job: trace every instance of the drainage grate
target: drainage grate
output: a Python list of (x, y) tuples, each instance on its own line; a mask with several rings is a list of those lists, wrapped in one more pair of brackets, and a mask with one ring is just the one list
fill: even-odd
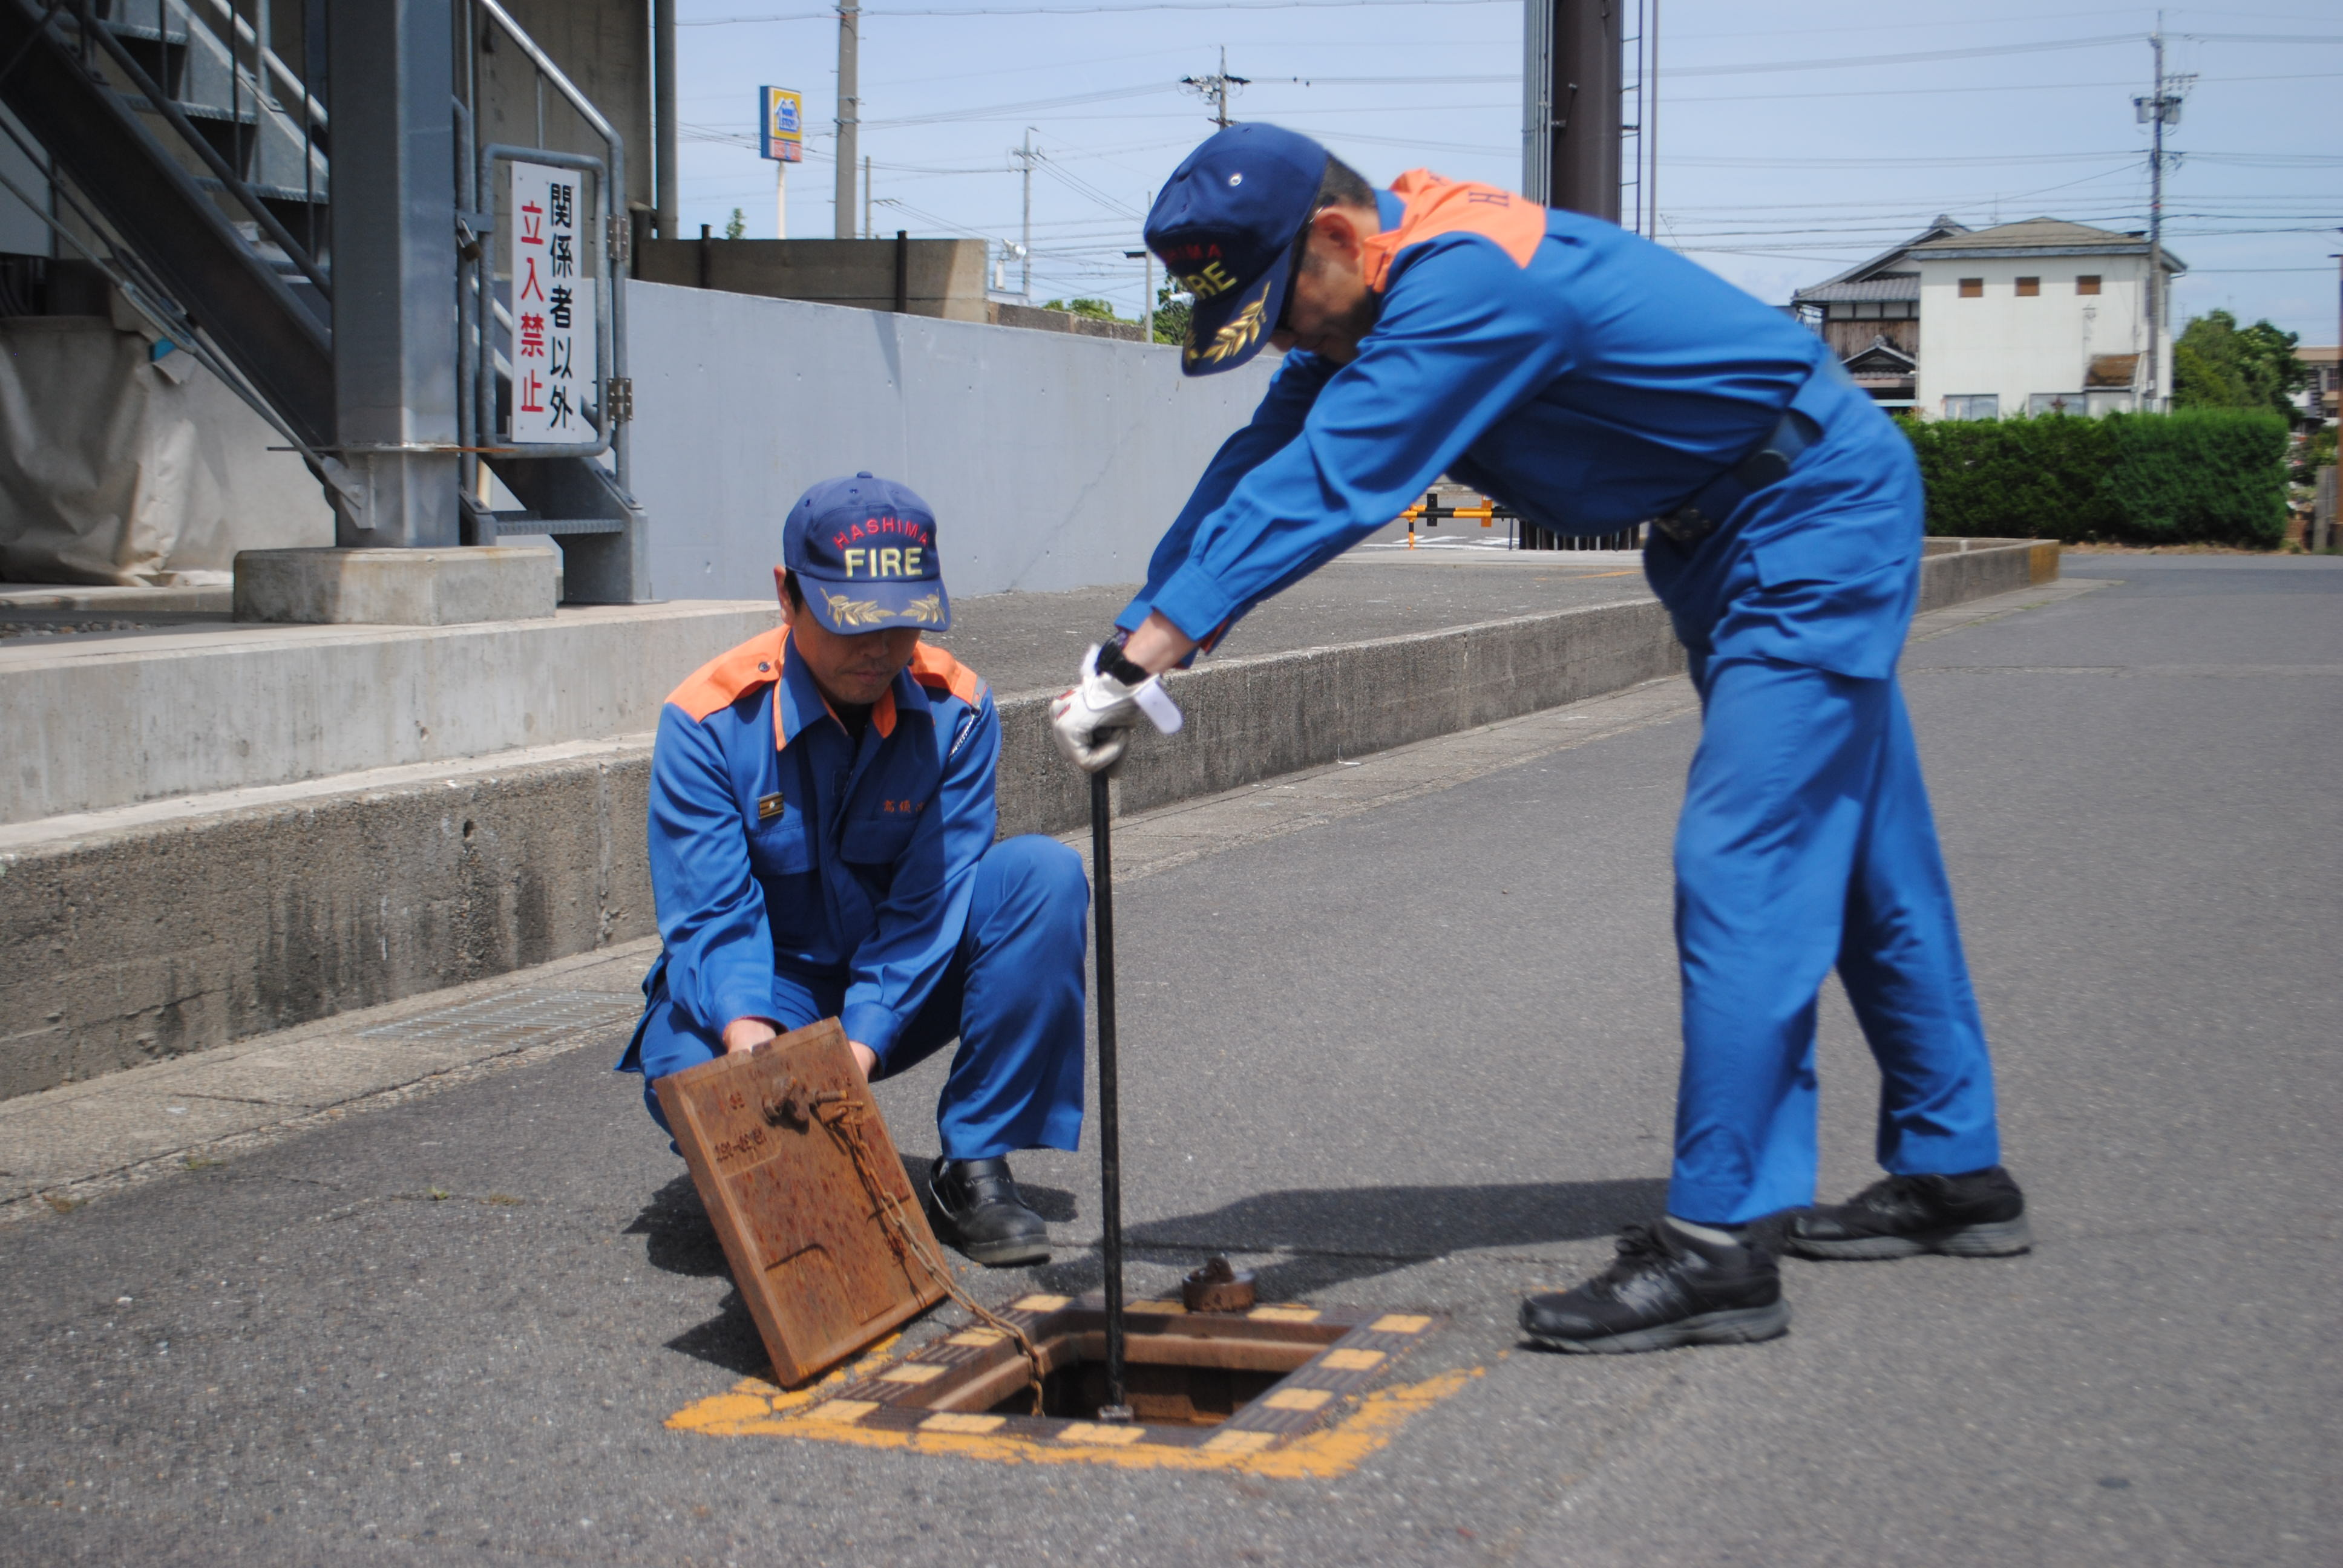
[(518, 1049), (562, 1036), (630, 1023), (640, 1010), (640, 1001), (628, 994), (582, 990), (523, 990), (485, 997), (357, 1031), (361, 1039), (432, 1040), (459, 1036), (477, 1044)]

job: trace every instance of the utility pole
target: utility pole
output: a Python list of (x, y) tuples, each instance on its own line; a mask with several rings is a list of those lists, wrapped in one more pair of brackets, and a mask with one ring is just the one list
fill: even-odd
[(874, 202), (871, 174), (871, 157), (866, 154), (861, 160), (862, 207), (861, 237), (867, 240), (875, 237), (873, 213)]
[[(1141, 318), (1143, 343), (1152, 343), (1154, 339), (1154, 289), (1152, 269), (1152, 252), (1143, 248), (1124, 251), (1126, 258), (1143, 259), (1143, 288)], [(1150, 207), (1152, 200), (1151, 192)]]
[(1031, 201), (1033, 167), (1040, 156), (1032, 146), (1033, 126), (1026, 128), (1022, 147), (1011, 151), (1022, 164), (1022, 221), (1021, 252), (1021, 293), (1024, 305), (1031, 305)]
[(1528, 0), (1525, 6), (1524, 58), (1523, 195), (1543, 205), (1579, 211), (1617, 223), (1621, 216), (1623, 42), (1619, 0)]
[(1644, 84), (1645, 101), (1641, 114), (1642, 128), (1639, 134), (1639, 146), (1645, 150), (1646, 160), (1644, 179), (1644, 205), (1649, 215), (1649, 238), (1657, 243), (1659, 229), (1657, 196), (1660, 58), (1660, 20), (1661, 0), (1649, 0), (1647, 58), (1649, 74)]
[(839, 0), (837, 159), (834, 192), (834, 238), (854, 238), (855, 179), (859, 150), (859, 0)]
[(1220, 69), (1212, 75), (1182, 77), (1182, 85), (1214, 105), (1213, 119), (1218, 128), (1226, 129), (1233, 123), (1230, 114), (1231, 88), (1249, 85), (1251, 79), (1229, 75), (1225, 49), (1223, 45), (1220, 51)]
[(2152, 95), (2134, 99), (2137, 122), (2152, 126), (2152, 141), (2147, 302), (2147, 362), (2143, 394), (2143, 411), (2155, 411), (2159, 397), (2170, 395), (2161, 385), (2161, 338), (2168, 311), (2161, 244), (2162, 187), (2165, 167), (2164, 126), (2179, 124), (2183, 99), (2195, 80), (2194, 75), (2167, 76), (2164, 68), (2164, 37), (2160, 10), (2156, 31), (2150, 37), (2155, 78)]
[(655, 75), (654, 79), (655, 157), (654, 205), (657, 231), (661, 238), (679, 239), (679, 131), (676, 119), (676, 22), (674, 0), (654, 0)]

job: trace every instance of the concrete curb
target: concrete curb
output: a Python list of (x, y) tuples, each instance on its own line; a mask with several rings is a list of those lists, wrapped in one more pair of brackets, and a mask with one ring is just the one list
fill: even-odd
[[(215, 810), (151, 804), (0, 831), (0, 1098), (8, 1098), (650, 935), (656, 927), (641, 839), (649, 778), (648, 736), (550, 757), (520, 753), (356, 777), (330, 793), (321, 784), (240, 791)], [(1659, 605), (1646, 598), (1356, 644), (1212, 662), (1174, 680), (1189, 727), (1175, 741), (1146, 734), (1118, 791), (1119, 811), (1139, 811), (1581, 699), (1681, 670), (1684, 660)], [(1087, 788), (1057, 756), (1046, 734), (1046, 693), (1003, 699), (1002, 831), (1061, 832), (1087, 819)], [(2057, 546), (1971, 541), (1923, 561), (1924, 610), (2019, 588), (2056, 577)]]

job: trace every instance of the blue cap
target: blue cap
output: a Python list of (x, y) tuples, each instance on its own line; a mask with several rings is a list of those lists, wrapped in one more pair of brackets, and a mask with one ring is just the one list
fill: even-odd
[(933, 511), (904, 485), (862, 473), (817, 483), (802, 495), (787, 516), (782, 564), (800, 580), (800, 593), (816, 619), (831, 632), (849, 636), (910, 626), (940, 631), (950, 626), (950, 613), (941, 578)]
[(1148, 216), (1144, 240), (1194, 300), (1182, 360), (1184, 374), (1196, 377), (1229, 370), (1250, 361), (1279, 327), (1302, 233), (1313, 214), (1330, 155), (1309, 137), (1266, 124), (1246, 123), (1223, 128), (1195, 149), (1172, 175)]

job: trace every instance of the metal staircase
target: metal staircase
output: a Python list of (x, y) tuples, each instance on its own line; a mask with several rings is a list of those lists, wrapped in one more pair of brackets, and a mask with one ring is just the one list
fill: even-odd
[[(25, 133), (0, 124), (52, 177), (58, 249), (91, 261), (164, 340), (194, 355), (287, 437), (327, 490), (345, 544), (369, 541), (370, 460), (415, 455), (454, 463), (460, 538), (395, 543), (490, 545), (508, 533), (551, 534), (564, 549), (567, 597), (577, 602), (639, 602), (649, 598), (645, 515), (628, 492), (623, 282), (624, 148), (617, 131), (495, 0), (452, 0), (460, 32), (451, 29), (455, 276), (444, 296), (391, 301), (389, 331), (430, 338), (446, 324), (454, 438), (355, 439), (337, 401), (348, 402), (349, 376), (337, 376), (336, 320), (374, 353), (377, 322), (350, 313), (377, 306), (335, 299), (328, 28), (345, 0), (276, 0), (301, 11), (299, 59), (283, 59), (259, 30), (271, 25), (266, 0), (0, 0), (0, 98)], [(498, 205), (473, 133), (480, 118), (478, 52), (501, 41), (530, 64), (540, 106), (549, 93), (605, 144), (602, 158), (546, 154), (583, 166), (599, 217), (584, 259), (597, 280), (603, 371), (579, 407), (588, 438), (545, 448), (517, 444), (509, 436), (512, 329), (508, 281), (498, 275)], [(499, 511), (489, 505), (491, 472), (522, 505)], [(371, 213), (343, 212), (343, 235), (363, 234)], [(353, 186), (354, 200), (391, 200)], [(47, 205), (17, 191), (35, 213)], [(526, 149), (486, 148), (507, 158)]]

